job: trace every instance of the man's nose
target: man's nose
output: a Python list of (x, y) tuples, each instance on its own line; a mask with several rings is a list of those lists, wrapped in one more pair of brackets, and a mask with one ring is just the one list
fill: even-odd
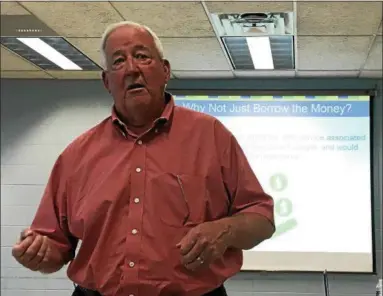
[(135, 62), (133, 58), (130, 57), (126, 59), (125, 68), (125, 72), (128, 73), (134, 73), (138, 72), (138, 68), (136, 63)]

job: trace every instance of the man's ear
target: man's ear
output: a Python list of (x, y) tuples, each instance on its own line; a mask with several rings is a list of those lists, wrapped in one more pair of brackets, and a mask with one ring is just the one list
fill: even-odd
[(109, 87), (109, 83), (108, 78), (107, 71), (103, 70), (102, 73), (102, 78), (104, 86), (108, 91), (110, 93)]
[(166, 59), (164, 59), (163, 62), (164, 70), (166, 77), (166, 81), (169, 81), (170, 79), (171, 73), (171, 69), (170, 62)]

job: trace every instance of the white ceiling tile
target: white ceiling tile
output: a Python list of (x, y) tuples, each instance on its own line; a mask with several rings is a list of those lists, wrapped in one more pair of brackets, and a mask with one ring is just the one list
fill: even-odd
[[(317, 3), (323, 2), (327, 2), (325, 3), (330, 2), (372, 2), (369, 0), (295, 0), (298, 2), (319, 2)], [(59, 0), (54, 0), (57, 1)]]
[(361, 2), (303, 2), (304, 1), (298, 3), (298, 10), (297, 14), (298, 20), (298, 35), (371, 35), (376, 33), (382, 18), (382, 3), (377, 1), (375, 2), (369, 2), (365, 1)]
[(1, 71), (0, 73), (0, 77), (2, 78), (15, 79), (53, 79), (53, 78), (43, 71)]
[[(124, 3), (131, 2), (154, 2), (159, 3), (163, 2), (165, 3), (170, 2), (174, 3), (181, 2), (196, 2), (196, 0), (155, 0), (157, 1), (149, 0), (138, 0), (140, 1), (134, 0), (115, 0), (110, 2), (116, 3), (120, 2)], [(84, 1), (90, 1), (88, 0), (81, 0)], [(62, 1), (60, 0), (55, 0), (58, 1)]]
[(101, 71), (48, 71), (49, 75), (50, 75), (58, 79), (94, 79), (101, 80)]
[(213, 78), (211, 79), (222, 78), (232, 78), (234, 77), (232, 72), (230, 71), (174, 71), (172, 72), (175, 78), (180, 79), (194, 79), (194, 78), (198, 79)]
[(287, 1), (285, 2), (263, 1), (240, 1), (210, 2), (210, 1), (205, 3), (210, 13), (233, 13), (256, 12), (288, 12), (293, 11), (293, 2)]
[(378, 78), (382, 79), (383, 78), (383, 74), (382, 70), (378, 71), (374, 71), (365, 70), (361, 71), (361, 72), (359, 77), (364, 78)]
[(298, 57), (298, 70), (359, 70), (366, 58), (371, 37), (333, 37), (329, 36), (323, 37), (303, 37), (301, 36), (297, 38), (298, 50), (297, 59)]
[(4, 71), (11, 70), (20, 71), (37, 71), (41, 70), (41, 69), (16, 54), (1, 46), (1, 70)]
[(28, 15), (31, 14), (20, 5), (17, 2), (13, 1), (11, 2), (0, 2), (0, 14), (3, 15)]
[(99, 65), (101, 65), (101, 38), (66, 38), (68, 42), (72, 44), (74, 46), (94, 62)]
[(236, 70), (234, 73), (236, 77), (240, 78), (243, 77), (294, 77), (295, 75), (295, 71), (293, 70), (266, 70), (242, 71)]
[(353, 71), (349, 70), (351, 71), (298, 71), (297, 73), (297, 77), (357, 77), (359, 73), (359, 71)]
[[(196, 2), (196, 0), (156, 0), (155, 2), (173, 2), (171, 3), (178, 2)], [(227, 2), (252, 2), (265, 2), (265, 0), (227, 0)], [(266, 1), (275, 2), (291, 2), (291, 0), (268, 0)], [(115, 0), (112, 2), (134, 2), (137, 0)], [(208, 0), (204, 2), (222, 2), (222, 0)], [(140, 0), (140, 2), (154, 2), (153, 0)], [(49, 0), (52, 1), (63, 1), (61, 0)], [(311, 0), (314, 1), (325, 1), (323, 0)], [(77, 0), (80, 1), (90, 1), (88, 0)], [(296, 0), (299, 1), (308, 1), (306, 0)], [(347, 1), (345, 0), (336, 0), (339, 1)], [(328, 1), (330, 0), (325, 0)], [(362, 0), (357, 0), (360, 1)], [(346, 0), (348, 1), (350, 0)]]
[(74, 2), (70, 1), (54, 2), (28, 2), (21, 2), (25, 7), (59, 34), (65, 37), (100, 37), (108, 25), (122, 20), (122, 18), (109, 2), (105, 1), (101, 2)]
[(152, 29), (159, 37), (182, 37), (186, 36), (191, 37), (195, 37), (214, 36), (214, 32), (201, 3), (199, 2), (143, 2), (140, 1), (136, 2), (111, 2), (118, 11), (128, 20), (144, 24)]
[[(171, 2), (173, 3), (176, 2), (196, 2), (196, 0), (157, 0), (157, 1), (154, 2)], [(235, 2), (239, 3), (244, 2), (265, 2), (265, 0), (228, 0), (225, 2)], [(266, 1), (273, 2), (291, 2), (291, 0), (268, 0)], [(134, 2), (137, 0), (115, 0), (112, 2), (130, 2), (130, 1)], [(222, 2), (222, 0), (208, 0), (204, 2)], [(140, 0), (140, 2), (153, 2), (155, 1), (151, 0)], [(50, 0), (53, 1), (63, 1), (61, 0)], [(88, 0), (77, 0), (80, 1), (90, 1)], [(322, 1), (320, 0), (311, 0), (314, 1)], [(308, 0), (300, 0), (302, 1), (306, 1)], [(328, 0), (327, 0), (325, 1), (330, 1)], [(362, 1), (360, 0), (359, 0), (357, 1)]]
[(372, 46), (365, 65), (363, 69), (370, 70), (382, 70), (382, 57), (383, 53), (382, 44), (382, 36), (376, 36), (375, 40)]
[(197, 71), (208, 70), (229, 70), (231, 69), (219, 44), (216, 38), (162, 38), (161, 40), (163, 44), (165, 56), (170, 62), (171, 64), (172, 71), (192, 71), (199, 70)]

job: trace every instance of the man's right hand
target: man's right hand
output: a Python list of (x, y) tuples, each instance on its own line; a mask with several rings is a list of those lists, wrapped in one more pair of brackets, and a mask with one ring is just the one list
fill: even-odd
[(38, 234), (34, 232), (29, 229), (26, 229), (21, 233), (19, 242), (14, 245), (12, 250), (12, 254), (15, 259), (22, 265), (27, 268), (34, 271), (39, 271), (45, 273), (51, 273), (59, 270), (64, 264), (62, 257), (58, 249), (51, 243), (49, 238), (45, 236)]

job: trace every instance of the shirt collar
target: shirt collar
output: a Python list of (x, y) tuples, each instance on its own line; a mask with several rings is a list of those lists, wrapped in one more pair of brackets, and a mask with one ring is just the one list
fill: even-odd
[[(172, 120), (172, 117), (175, 105), (173, 96), (169, 93), (165, 91), (165, 100), (166, 104), (164, 109), (160, 117), (155, 120), (153, 124), (153, 127), (160, 126), (158, 125), (162, 126), (169, 127)], [(115, 109), (115, 105), (112, 108), (112, 115), (111, 113), (112, 122), (118, 125), (124, 129), (125, 131), (129, 128), (119, 119)]]

